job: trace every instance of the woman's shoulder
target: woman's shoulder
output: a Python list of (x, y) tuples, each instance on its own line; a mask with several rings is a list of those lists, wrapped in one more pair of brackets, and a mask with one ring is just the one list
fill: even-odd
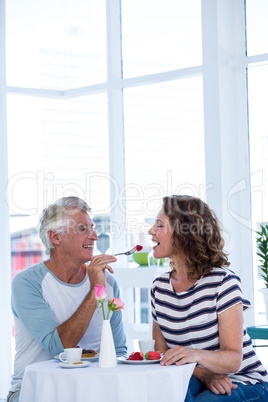
[(236, 273), (234, 271), (227, 267), (213, 267), (209, 273), (204, 276), (216, 276), (224, 278), (228, 276), (238, 277)]
[(168, 271), (163, 273), (153, 281), (153, 284), (158, 284), (163, 283), (163, 284), (171, 282), (170, 281), (170, 279), (171, 271)]
[(240, 278), (239, 277), (234, 271), (227, 267), (213, 267), (210, 272), (209, 272), (203, 276), (200, 280), (202, 282), (216, 282), (219, 284), (223, 282), (230, 281), (241, 282)]

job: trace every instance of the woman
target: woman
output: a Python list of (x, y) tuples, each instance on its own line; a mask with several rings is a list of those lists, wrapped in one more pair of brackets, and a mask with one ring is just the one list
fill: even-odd
[(161, 364), (165, 366), (173, 364), (179, 365), (196, 362), (194, 373), (191, 379), (185, 401), (268, 401), (268, 373), (257, 357), (253, 349), (251, 340), (243, 327), (243, 310), (250, 308), (250, 302), (244, 298), (239, 277), (227, 267), (230, 265), (226, 254), (223, 250), (224, 244), (217, 218), (206, 203), (197, 198), (188, 196), (173, 196), (163, 198), (163, 205), (149, 233), (156, 244), (153, 248), (154, 258), (169, 258), (172, 270), (165, 273), (154, 281), (151, 293), (152, 300), (153, 332), (156, 350), (162, 350), (164, 354)]

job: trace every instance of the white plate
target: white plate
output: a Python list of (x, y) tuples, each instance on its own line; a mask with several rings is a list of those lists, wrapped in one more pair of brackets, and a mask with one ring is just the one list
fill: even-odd
[(130, 356), (119, 356), (121, 357), (117, 357), (117, 361), (124, 363), (131, 364), (149, 364), (158, 363), (160, 362), (162, 358), (155, 360), (146, 360), (148, 359), (140, 360), (128, 360), (128, 357)]
[(91, 363), (87, 361), (83, 361), (83, 362), (80, 363), (82, 364), (76, 364), (74, 363), (70, 364), (62, 362), (58, 363), (59, 367), (71, 369), (76, 368), (81, 368), (89, 366)]
[[(96, 355), (92, 357), (82, 358), (80, 359), (83, 361), (94, 361), (98, 359), (99, 358), (99, 354), (97, 353)], [(54, 356), (54, 359), (60, 360), (59, 357), (59, 355), (55, 355), (57, 356)]]

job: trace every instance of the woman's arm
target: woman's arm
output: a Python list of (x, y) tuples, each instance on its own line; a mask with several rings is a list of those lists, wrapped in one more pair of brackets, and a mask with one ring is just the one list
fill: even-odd
[(155, 349), (156, 351), (160, 351), (163, 353), (165, 353), (168, 349), (168, 347), (162, 333), (160, 328), (158, 324), (154, 320), (153, 322), (153, 338), (155, 341)]
[(243, 325), (243, 306), (239, 303), (218, 315), (219, 337), (220, 351), (212, 351), (188, 348), (176, 346), (168, 350), (165, 354), (161, 362), (162, 365), (169, 365), (175, 363), (178, 365), (195, 362), (201, 366), (215, 373), (223, 374), (236, 372), (240, 367), (242, 360)]

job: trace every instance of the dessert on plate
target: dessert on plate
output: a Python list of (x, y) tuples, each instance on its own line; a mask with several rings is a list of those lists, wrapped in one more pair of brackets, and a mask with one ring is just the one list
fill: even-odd
[(94, 350), (90, 349), (83, 349), (82, 352), (82, 358), (88, 358), (93, 357), (98, 353)]

